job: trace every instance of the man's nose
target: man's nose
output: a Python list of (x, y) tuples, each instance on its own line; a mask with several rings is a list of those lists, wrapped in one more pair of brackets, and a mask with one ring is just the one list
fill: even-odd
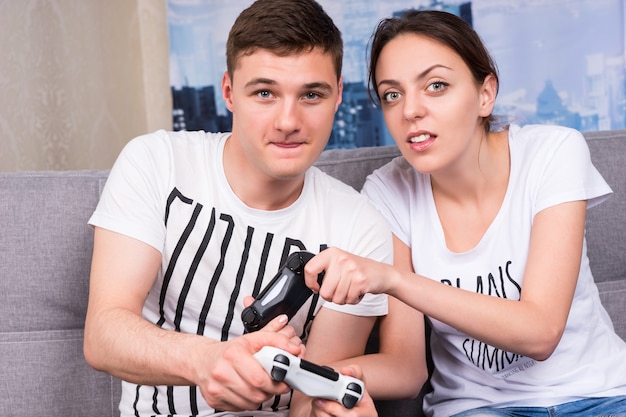
[(300, 116), (299, 114), (300, 110), (298, 106), (297, 100), (287, 99), (283, 99), (278, 107), (275, 122), (275, 128), (284, 133), (289, 133), (299, 129), (300, 125)]

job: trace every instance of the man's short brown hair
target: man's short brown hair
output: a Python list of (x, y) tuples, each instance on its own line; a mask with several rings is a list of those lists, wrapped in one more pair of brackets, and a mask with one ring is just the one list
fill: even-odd
[(230, 31), (226, 46), (227, 70), (232, 81), (234, 71), (241, 56), (251, 54), (260, 49), (267, 50), (279, 56), (286, 56), (310, 51), (316, 48), (330, 54), (333, 58), (338, 80), (341, 74), (343, 54), (343, 44), (340, 32), (332, 20), (318, 3), (313, 0), (257, 0), (238, 16)]

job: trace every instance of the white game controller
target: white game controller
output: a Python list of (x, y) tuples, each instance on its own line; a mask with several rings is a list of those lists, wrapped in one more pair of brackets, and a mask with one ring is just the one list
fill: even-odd
[(362, 398), (364, 391), (364, 383), (358, 379), (338, 373), (330, 368), (317, 365), (302, 359), (283, 350), (272, 346), (265, 346), (254, 355), (270, 375), (274, 381), (284, 382), (291, 387), (311, 397), (334, 400), (339, 402), (349, 409), (354, 407)]

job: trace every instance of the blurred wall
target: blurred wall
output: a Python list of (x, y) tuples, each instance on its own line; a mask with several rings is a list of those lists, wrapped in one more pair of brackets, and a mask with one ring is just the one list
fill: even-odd
[(0, 0), (0, 171), (94, 169), (110, 168), (121, 149), (132, 137), (162, 128), (171, 130), (171, 96), (169, 74), (169, 50), (166, 0)]

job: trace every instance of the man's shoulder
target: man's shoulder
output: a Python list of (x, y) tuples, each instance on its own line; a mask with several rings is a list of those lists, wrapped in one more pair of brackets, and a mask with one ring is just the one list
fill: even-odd
[(359, 199), (360, 193), (351, 186), (327, 173), (315, 166), (313, 166), (308, 169), (306, 180), (312, 182), (315, 186), (317, 192), (321, 189), (326, 191), (345, 195), (349, 197), (354, 196)]
[(210, 133), (202, 131), (174, 131), (158, 130), (153, 132), (141, 135), (134, 138), (127, 143), (122, 153), (128, 157), (148, 157), (154, 159), (170, 158), (179, 155), (192, 155), (200, 153), (202, 149), (207, 149), (213, 146), (217, 147), (224, 138), (228, 137), (229, 133)]
[(308, 186), (312, 190), (316, 206), (325, 210), (334, 209), (326, 212), (329, 216), (331, 212), (337, 215), (337, 218), (345, 220), (346, 216), (353, 219), (363, 217), (368, 218), (370, 222), (374, 222), (379, 213), (374, 206), (366, 196), (349, 185), (336, 178), (335, 178), (316, 167), (312, 167), (307, 174), (307, 181), (311, 181)]
[(132, 139), (129, 143), (138, 143), (148, 145), (155, 145), (158, 143), (179, 144), (183, 145), (185, 144), (204, 143), (207, 141), (218, 141), (222, 138), (227, 137), (231, 133), (216, 133), (201, 131), (170, 131), (161, 129), (156, 131), (140, 135)]

